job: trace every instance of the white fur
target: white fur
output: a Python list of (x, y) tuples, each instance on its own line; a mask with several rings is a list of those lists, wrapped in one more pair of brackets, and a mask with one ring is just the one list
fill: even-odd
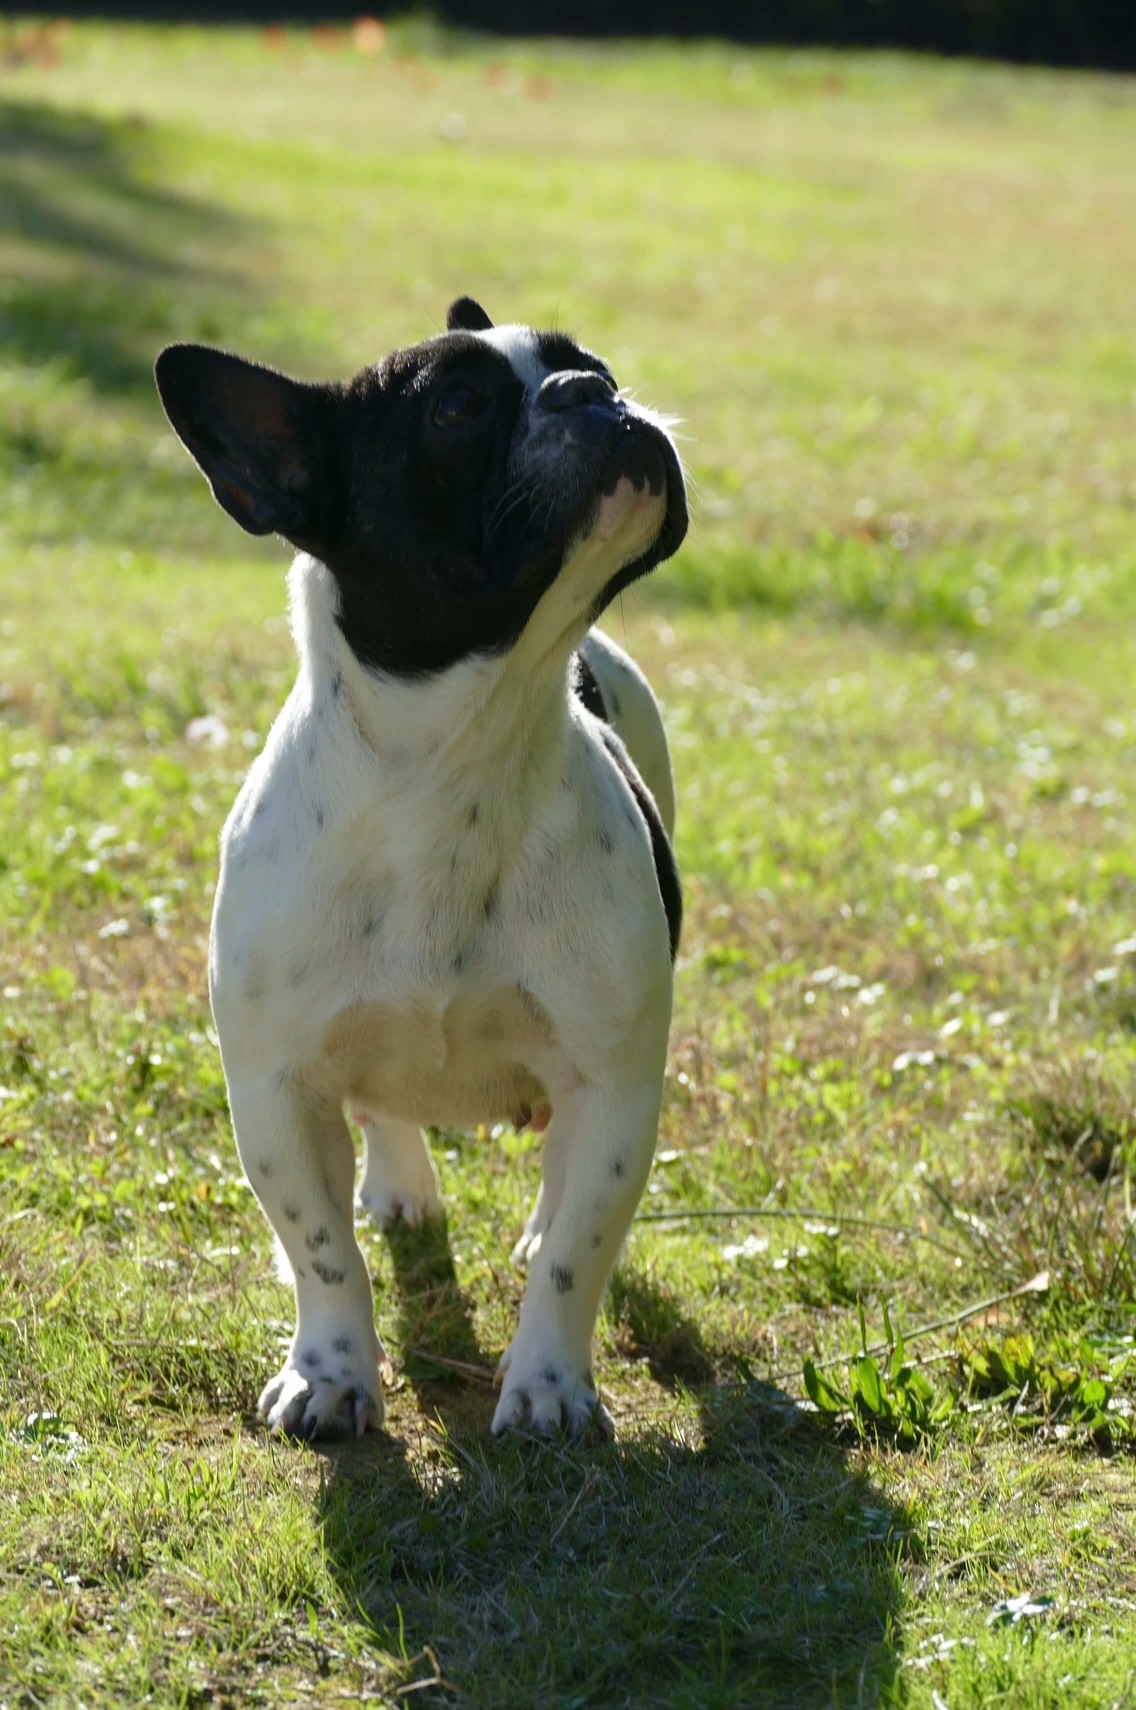
[[(610, 1425), (590, 1375), (590, 1341), (602, 1290), (646, 1180), (656, 1135), (672, 997), (668, 935), (645, 820), (589, 715), (569, 691), (568, 658), (586, 632), (585, 612), (616, 570), (646, 549), (661, 525), (664, 500), (621, 481), (508, 654), (467, 659), (423, 682), (390, 678), (358, 663), (336, 623), (337, 589), (326, 567), (301, 554), (289, 577), (300, 675), (226, 822), (210, 952), (211, 991), (241, 1160), (294, 1271), (298, 1321), (287, 1363), (260, 1398), (269, 1426), (306, 1435), (340, 1422), (360, 1431), (382, 1420), (381, 1346), (374, 1332), (370, 1280), (353, 1232), (354, 1157), (344, 1107), (363, 1123), (367, 1148), (362, 1197), (380, 1219), (417, 1221), (439, 1209), (437, 1182), (419, 1125), (492, 1121), (543, 1100), (551, 1104), (541, 1200), (527, 1233), (532, 1267), (516, 1336), (502, 1360), (503, 1390), (493, 1428)], [(653, 697), (625, 654), (593, 633), (585, 645), (602, 688), (626, 702), (622, 728), (674, 820), (669, 762)], [(517, 328), (495, 334), (524, 378), (526, 351)]]
[(524, 325), (506, 325), (481, 331), (476, 336), (504, 355), (530, 393), (536, 393), (548, 372), (540, 356), (538, 338), (534, 330)]

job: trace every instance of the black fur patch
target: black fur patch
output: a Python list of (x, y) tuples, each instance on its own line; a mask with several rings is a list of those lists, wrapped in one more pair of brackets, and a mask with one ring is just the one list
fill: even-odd
[(466, 296), (461, 296), (450, 305), (447, 315), (447, 330), (452, 331), (462, 330), (472, 332), (486, 331), (492, 328), (493, 323), (484, 309), (476, 300)]
[(594, 716), (605, 722), (609, 722), (609, 714), (598, 681), (592, 668), (582, 653), (576, 653), (575, 658), (575, 692), (586, 709)]
[(667, 920), (672, 963), (676, 957), (680, 939), (683, 914), (681, 883), (674, 855), (656, 804), (618, 737), (605, 727), (601, 732), (605, 746), (624, 778), (646, 823), (650, 837), (657, 881)]
[[(338, 585), (340, 629), (360, 662), (411, 679), (446, 669), (460, 658), (510, 649), (564, 564), (565, 552), (594, 517), (596, 504), (625, 477), (666, 492), (667, 514), (657, 540), (638, 558), (621, 568), (595, 600), (597, 615), (621, 589), (676, 551), (688, 525), (681, 473), (671, 442), (646, 419), (630, 413), (601, 361), (562, 333), (537, 334), (537, 347), (554, 383), (540, 405), (540, 414), (559, 413), (568, 432), (568, 462), (563, 472), (531, 472), (516, 504), (502, 505), (526, 390), (507, 355), (477, 335), (490, 325), (484, 309), (466, 297), (451, 306), (449, 333), (393, 353), (342, 383), (308, 384), (226, 353), (195, 345), (170, 345), (158, 358), (154, 375), (171, 424), (204, 473), (219, 504), (253, 535), (279, 534), (326, 565)], [(456, 402), (457, 416), (446, 416), (447, 401)]]
[(327, 1285), (341, 1285), (345, 1279), (345, 1274), (342, 1270), (329, 1266), (318, 1260), (314, 1260), (312, 1266), (313, 1272)]
[(558, 1293), (563, 1294), (572, 1290), (574, 1286), (574, 1272), (570, 1269), (553, 1263), (551, 1274)]

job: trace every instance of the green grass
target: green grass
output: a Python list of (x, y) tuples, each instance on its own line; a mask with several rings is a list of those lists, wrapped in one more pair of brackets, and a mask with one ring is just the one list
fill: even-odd
[[(1136, 270), (1136, 82), (894, 58), (467, 42), (407, 23), (376, 59), (314, 37), (0, 25), (0, 792), (0, 1706), (443, 1704), (509, 1706), (1117, 1706), (1136, 1697), (1136, 1333), (1130, 1178), (1136, 1150), (1136, 711), (1136, 357), (1130, 297)], [(600, 1323), (597, 1372), (621, 1432), (613, 1447), (490, 1443), (491, 1374), (521, 1297), (507, 1258), (539, 1176), (533, 1135), (438, 1135), (447, 1230), (363, 1238), (396, 1375), (384, 1437), (313, 1450), (264, 1441), (250, 1414), (291, 1320), (232, 1142), (204, 981), (217, 829), (292, 675), (279, 545), (252, 545), (222, 518), (162, 421), (148, 370), (167, 338), (204, 337), (308, 373), (339, 373), (440, 327), (449, 297), (468, 290), (501, 319), (556, 320), (598, 347), (642, 398), (684, 415), (695, 522), (681, 556), (610, 615), (664, 696), (676, 763), (688, 910), (657, 1165)], [(202, 714), (224, 720), (223, 747), (188, 739)]]

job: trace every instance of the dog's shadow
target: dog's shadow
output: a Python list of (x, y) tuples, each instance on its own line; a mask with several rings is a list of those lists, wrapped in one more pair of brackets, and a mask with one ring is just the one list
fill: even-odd
[(456, 1274), (443, 1223), (424, 1231), (395, 1230), (391, 1243), (404, 1374), (416, 1401), (392, 1408), (390, 1434), (328, 1451), (320, 1522), (333, 1573), (387, 1656), (420, 1659), (414, 1676), (440, 1679), (413, 1694), (418, 1704), (474, 1704), (490, 1710), (655, 1704), (683, 1707), (864, 1704), (880, 1700), (898, 1667), (907, 1516), (879, 1491), (816, 1420), (775, 1387), (747, 1380), (724, 1382), (695, 1325), (650, 1277), (622, 1268), (613, 1283), (614, 1315), (632, 1355), (669, 1394), (640, 1381), (649, 1398), (612, 1446), (489, 1439), (491, 1360), (480, 1347)]

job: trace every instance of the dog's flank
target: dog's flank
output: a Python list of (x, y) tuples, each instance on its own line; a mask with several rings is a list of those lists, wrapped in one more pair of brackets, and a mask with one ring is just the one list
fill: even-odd
[(297, 1327), (288, 1361), (259, 1402), (269, 1426), (298, 1435), (381, 1423), (383, 1350), (374, 1331), (370, 1282), (353, 1231), (354, 1156), (344, 1106), (364, 1128), (363, 1201), (380, 1221), (422, 1221), (441, 1206), (421, 1125), (519, 1119), (547, 1122), (542, 1189), (517, 1250), (531, 1272), (492, 1427), (611, 1429), (590, 1374), (590, 1343), (601, 1291), (647, 1177), (657, 1128), (681, 901), (671, 849), (674, 790), (658, 706), (627, 656), (588, 625), (616, 589), (676, 549), (687, 524), (680, 471), (664, 429), (623, 400), (603, 362), (560, 335), (496, 328), (468, 298), (452, 307), (447, 335), (390, 357), (345, 386), (309, 387), (219, 353), (175, 346), (157, 365), (162, 401), (225, 508), (251, 533), (276, 528), (301, 548), (290, 579), (300, 674), (226, 824), (210, 954), (211, 991), (240, 1156), (296, 1281)]

